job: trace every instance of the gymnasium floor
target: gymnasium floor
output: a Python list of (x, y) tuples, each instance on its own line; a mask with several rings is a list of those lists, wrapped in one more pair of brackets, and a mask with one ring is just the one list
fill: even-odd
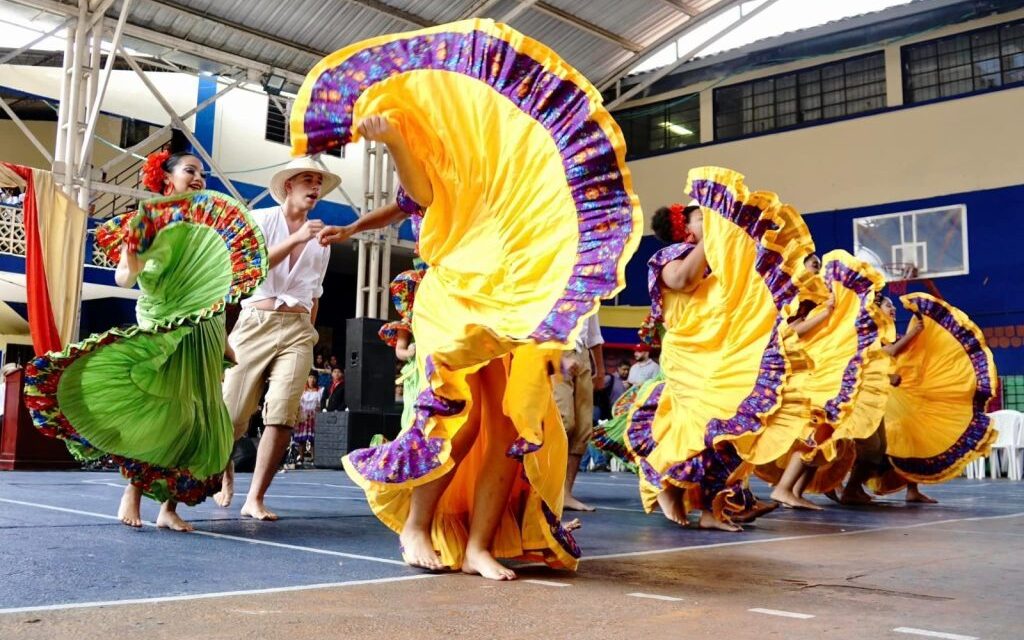
[[(131, 531), (113, 518), (123, 484), (119, 474), (104, 472), (28, 472), (0, 474), (0, 638), (78, 638), (131, 636), (145, 638), (329, 638), (371, 634), (385, 638), (483, 637), (493, 639), (594, 637), (687, 638), (1014, 638), (1024, 637), (1019, 584), (1024, 573), (1024, 483), (961, 480), (926, 489), (941, 505), (905, 505), (899, 496), (867, 509), (830, 506), (824, 513), (776, 511), (742, 533), (681, 530), (660, 517), (641, 512), (634, 476), (602, 473), (580, 474), (577, 495), (600, 509), (581, 516), (584, 526), (576, 535), (585, 556), (576, 575), (537, 567), (522, 567), (517, 582), (498, 584), (458, 574), (425, 574), (406, 567), (399, 558), (397, 539), (371, 515), (360, 493), (340, 471), (291, 471), (276, 477), (267, 503), (283, 517), (277, 524), (239, 519), (239, 498), (230, 510), (209, 503), (181, 511), (199, 530), (189, 536), (148, 527)], [(144, 501), (144, 518), (155, 518), (157, 505)], [(243, 493), (250, 477), (238, 478)]]

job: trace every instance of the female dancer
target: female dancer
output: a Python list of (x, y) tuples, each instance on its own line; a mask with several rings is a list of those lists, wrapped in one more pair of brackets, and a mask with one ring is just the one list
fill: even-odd
[(161, 152), (148, 157), (144, 170), (144, 186), (167, 197), (141, 202), (139, 211), (113, 219), (97, 231), (97, 246), (119, 265), (115, 274), (118, 285), (128, 287), (138, 282), (142, 294), (136, 306), (138, 324), (125, 329), (113, 329), (37, 359), (27, 368), (26, 401), (37, 427), (46, 434), (64, 439), (70, 451), (82, 461), (110, 455), (129, 481), (119, 508), (120, 521), (132, 527), (141, 527), (140, 502), (142, 493), (162, 503), (157, 526), (189, 532), (193, 528), (176, 514), (177, 501), (196, 505), (214, 492), (232, 448), (232, 428), (219, 393), (226, 352), (224, 306), (256, 287), (265, 275), (266, 254), (263, 239), (241, 204), (219, 193), (200, 191), (205, 185), (202, 163), (191, 154)]
[(547, 48), (504, 26), (480, 19), (377, 38), (334, 53), (312, 70), (299, 93), (292, 119), (293, 152), (308, 153), (347, 143), (354, 132), (387, 145), (407, 194), (424, 209), (418, 251), (429, 267), (417, 289), (412, 326), (424, 389), (417, 399), (414, 426), (392, 443), (350, 453), (344, 460), (349, 475), (363, 488), (376, 515), (398, 534), (408, 564), (433, 569), (448, 567), (502, 581), (516, 576), (496, 558), (541, 559), (556, 567), (574, 568), (580, 551), (560, 520), (567, 455), (566, 438), (553, 401), (550, 375), (558, 368), (562, 349), (574, 342), (584, 320), (597, 310), (597, 300), (623, 288), (625, 265), (639, 241), (643, 220), (626, 170), (621, 134), (592, 85)]
[(401, 434), (411, 428), (414, 418), (414, 404), (421, 390), (421, 381), (415, 359), (416, 349), (412, 334), (413, 307), (416, 289), (424, 273), (419, 270), (408, 270), (398, 275), (392, 282), (390, 288), (392, 302), (400, 316), (400, 320), (386, 324), (380, 329), (379, 336), (385, 343), (394, 348), (396, 357), (403, 364), (398, 382), (402, 384), (403, 411), (401, 421)]
[(697, 525), (738, 532), (735, 519), (753, 519), (776, 505), (758, 504), (744, 484), (752, 464), (761, 464), (791, 451), (809, 419), (809, 404), (790, 383), (791, 374), (808, 365), (788, 327), (779, 322), (780, 312), (795, 306), (803, 276), (797, 276), (797, 266), (812, 247), (808, 230), (796, 210), (781, 204), (775, 194), (748, 191), (740, 175), (726, 169), (708, 167), (691, 170), (686, 191), (700, 207), (670, 211), (673, 244), (651, 258), (649, 279), (653, 316), (665, 322), (661, 361), (666, 381), (637, 396), (625, 434), (626, 445), (641, 469), (641, 496), (648, 512), (657, 504), (668, 519), (683, 525), (691, 508), (702, 510)]
[(796, 382), (813, 403), (812, 423), (808, 425), (806, 441), (814, 443), (814, 449), (803, 453), (795, 452), (771, 464), (760, 466), (757, 474), (776, 485), (771, 497), (786, 506), (816, 510), (822, 507), (802, 498), (803, 491), (826, 492), (840, 483), (852, 464), (854, 440), (868, 437), (876, 428), (884, 412), (888, 389), (889, 356), (882, 350), (880, 327), (885, 317), (874, 302), (884, 284), (884, 278), (869, 265), (842, 250), (825, 254), (824, 263), (814, 254), (805, 259), (804, 266), (810, 272), (824, 277), (815, 279), (829, 297), (823, 306), (802, 304), (796, 318), (790, 320), (790, 325), (800, 338), (804, 348), (814, 363), (814, 368), (797, 376)]
[[(960, 310), (946, 302), (924, 293), (913, 293), (901, 297), (902, 305), (914, 315), (904, 336), (896, 340), (888, 349), (895, 359), (894, 385), (891, 390), (877, 448), (884, 452), (883, 464), (871, 465), (869, 452), (858, 452), (858, 464), (843, 493), (845, 503), (862, 503), (871, 501), (860, 486), (867, 476), (869, 489), (880, 496), (906, 488), (907, 502), (935, 502), (919, 491), (918, 483), (939, 483), (960, 475), (967, 464), (988, 452), (997, 435), (985, 410), (988, 403), (994, 396), (998, 378), (993, 357), (981, 330)], [(881, 301), (883, 310), (894, 318), (896, 306), (887, 297)]]

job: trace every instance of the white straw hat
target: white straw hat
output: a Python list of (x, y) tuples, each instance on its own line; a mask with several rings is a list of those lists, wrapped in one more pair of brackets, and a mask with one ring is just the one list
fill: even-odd
[(325, 196), (339, 186), (342, 181), (341, 177), (323, 168), (310, 157), (306, 156), (294, 159), (272, 176), (269, 188), (270, 194), (279, 204), (283, 204), (286, 197), (285, 182), (298, 174), (309, 172), (316, 173), (322, 175), (321, 197)]

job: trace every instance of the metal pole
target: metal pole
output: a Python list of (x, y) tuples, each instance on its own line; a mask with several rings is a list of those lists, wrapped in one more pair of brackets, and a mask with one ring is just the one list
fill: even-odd
[[(157, 130), (135, 145), (127, 149), (123, 150), (121, 154), (111, 159), (100, 168), (101, 173), (105, 173), (122, 159), (131, 154), (146, 147), (153, 142), (157, 140), (166, 132), (172, 129), (170, 123)], [(208, 106), (231, 90), (239, 86), (244, 80), (236, 80), (231, 84), (184, 113), (179, 115), (180, 119), (185, 120)]]
[(64, 126), (66, 139), (62, 160), (65, 164), (64, 168), (65, 180), (64, 187), (69, 196), (75, 198), (77, 191), (74, 182), (74, 159), (77, 155), (78, 145), (79, 112), (82, 96), (82, 69), (84, 65), (87, 28), (88, 24), (87, 19), (88, 0), (79, 0), (79, 12), (74, 38), (70, 83), (68, 95), (68, 116)]
[[(65, 49), (62, 64), (60, 99), (58, 105), (58, 120), (55, 144), (54, 159), (63, 160), (66, 141), (66, 128), (68, 120), (68, 116), (70, 81), (70, 66), (73, 56), (73, 48), (75, 29), (72, 25), (76, 23), (74, 18), (68, 20), (68, 26), (65, 32)], [(57, 167), (52, 167), (55, 171)]]
[[(386, 316), (386, 305), (381, 305), (381, 289), (388, 285), (380, 280), (382, 273), (382, 240), (386, 240), (386, 236), (378, 230), (373, 230), (370, 259), (370, 271), (368, 287), (368, 316), (374, 318), (381, 318)], [(380, 143), (374, 143), (374, 162), (372, 188), (371, 188), (373, 208), (383, 206), (384, 202), (383, 198), (386, 146)]]
[(357, 242), (357, 283), (356, 292), (357, 294), (355, 314), (357, 318), (365, 317), (365, 308), (363, 295), (366, 278), (366, 271), (365, 267), (366, 259), (366, 241), (360, 237)]
[[(91, 105), (88, 116), (88, 123), (85, 131), (83, 148), (79, 158), (79, 163), (84, 169), (92, 151), (94, 135), (100, 114), (100, 108), (108, 86), (116, 57), (116, 50), (120, 43), (124, 25), (126, 21), (132, 0), (124, 0), (112, 41), (111, 49), (106, 62), (101, 80), (91, 77)], [(102, 39), (102, 25), (96, 27), (94, 32), (98, 52), (99, 48), (98, 44)], [(98, 55), (94, 62), (98, 64)]]
[(189, 140), (198, 154), (210, 167), (214, 174), (222, 181), (229, 192), (235, 199), (241, 202), (245, 200), (199, 141), (191, 130), (178, 116), (175, 110), (139, 66), (132, 56), (127, 53), (122, 46), (118, 45), (117, 49), (161, 105), (174, 123)]

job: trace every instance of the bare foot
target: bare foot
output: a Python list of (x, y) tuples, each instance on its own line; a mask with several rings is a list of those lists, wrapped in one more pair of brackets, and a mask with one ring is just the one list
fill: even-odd
[(225, 483), (220, 491), (213, 495), (214, 502), (221, 507), (229, 507), (233, 498), (233, 488), (229, 484)]
[(517, 579), (514, 571), (497, 562), (489, 552), (485, 550), (473, 550), (467, 549), (461, 570), (465, 573), (479, 575), (490, 580), (505, 581)]
[(582, 523), (578, 518), (574, 518), (574, 519), (570, 521), (563, 524), (563, 528), (568, 532), (574, 531), (582, 527)]
[(774, 510), (779, 506), (779, 502), (767, 502), (757, 501), (754, 507), (730, 519), (734, 522), (741, 523), (748, 523), (753, 521), (759, 517), (768, 513)]
[(663, 490), (657, 495), (657, 501), (660, 508), (665, 517), (671, 521), (686, 528), (687, 524), (685, 509), (680, 499), (680, 495), (677, 491)]
[(167, 528), (175, 531), (184, 532), (190, 532), (194, 531), (194, 527), (189, 523), (183, 520), (175, 511), (176, 505), (172, 506), (166, 502), (161, 505), (161, 509), (156, 522), (157, 527), (162, 528)]
[(711, 512), (707, 511), (702, 511), (698, 527), (702, 529), (714, 529), (732, 532), (739, 532), (743, 531), (742, 527), (732, 523), (731, 521), (721, 521), (715, 518)]
[(791, 491), (786, 490), (779, 486), (776, 486), (771, 494), (770, 498), (790, 508), (821, 511), (824, 508), (816, 504), (796, 495)]
[(229, 461), (228, 466), (222, 476), (222, 486), (220, 491), (213, 495), (213, 499), (216, 504), (225, 508), (231, 505), (233, 497), (233, 484), (234, 474), (233, 463)]
[(915, 485), (908, 485), (906, 492), (905, 501), (909, 503), (937, 504), (938, 501), (920, 492), (919, 488)]
[(140, 511), (141, 495), (141, 490), (133, 485), (129, 484), (125, 489), (120, 504), (118, 511), (118, 517), (122, 523), (128, 526), (136, 528), (142, 527), (142, 523)]
[(428, 532), (406, 528), (400, 536), (400, 543), (403, 560), (411, 566), (426, 569), (432, 571), (437, 571), (446, 569), (439, 556), (433, 547), (432, 541)]
[(596, 510), (595, 508), (586, 504), (569, 494), (564, 498), (564, 509), (573, 511), (592, 512)]
[(839, 500), (841, 504), (846, 505), (858, 506), (869, 505), (873, 503), (873, 499), (864, 490), (862, 486), (852, 486), (848, 484), (842, 493)]
[(279, 519), (278, 515), (272, 512), (266, 508), (262, 501), (247, 499), (246, 503), (242, 507), (240, 513), (243, 517), (250, 517), (257, 520), (264, 521), (276, 521)]

